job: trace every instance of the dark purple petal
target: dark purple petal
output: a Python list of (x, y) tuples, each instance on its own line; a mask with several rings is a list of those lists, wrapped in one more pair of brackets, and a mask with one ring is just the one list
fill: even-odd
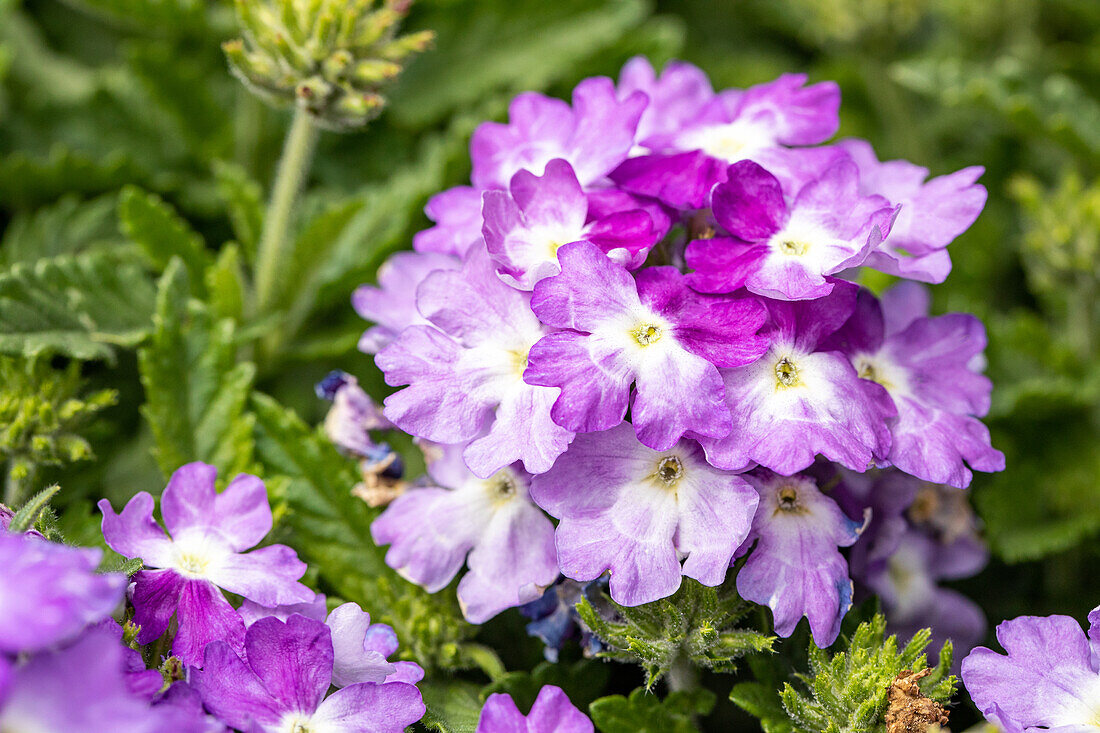
[(528, 733), (526, 718), (521, 713), (510, 695), (502, 693), (492, 693), (486, 700), (481, 712), (475, 733)]
[(789, 216), (781, 185), (775, 176), (753, 161), (742, 161), (729, 167), (726, 181), (715, 188), (712, 198), (714, 215), (719, 224), (735, 237), (747, 242), (765, 241), (786, 224)]
[(204, 580), (183, 580), (178, 603), (177, 614), (178, 628), (171, 651), (188, 665), (196, 665), (202, 662), (204, 650), (211, 641), (222, 640), (238, 651), (243, 648), (245, 629), (243, 620), (214, 584)]
[(253, 724), (274, 725), (290, 710), (285, 700), (275, 698), (252, 669), (224, 641), (214, 641), (206, 647), (202, 669), (191, 668), (190, 684), (199, 694), (204, 704), (219, 720), (235, 729), (250, 730)]
[(699, 151), (681, 153), (648, 155), (627, 159), (609, 175), (619, 187), (629, 192), (653, 198), (674, 209), (687, 210), (706, 208), (710, 199), (711, 192), (715, 185), (724, 179), (726, 164)]
[(146, 644), (158, 639), (165, 631), (178, 606), (185, 581), (175, 570), (142, 570), (135, 575), (132, 602), (135, 610), (134, 621), (141, 629), (138, 638), (139, 643)]
[(590, 719), (573, 705), (564, 691), (552, 684), (542, 687), (528, 715), (527, 724), (527, 733), (593, 733), (594, 727)]
[(747, 280), (760, 269), (761, 260), (768, 254), (768, 248), (760, 244), (749, 244), (730, 237), (712, 237), (714, 238), (692, 240), (688, 245), (685, 253), (687, 265), (695, 271), (686, 276), (689, 286), (702, 293), (731, 293), (744, 287)]
[(316, 711), (330, 686), (334, 657), (330, 628), (323, 623), (293, 614), (285, 623), (274, 618), (261, 619), (248, 628), (245, 638), (245, 649), (249, 665), (266, 689), (282, 708), (310, 714)]

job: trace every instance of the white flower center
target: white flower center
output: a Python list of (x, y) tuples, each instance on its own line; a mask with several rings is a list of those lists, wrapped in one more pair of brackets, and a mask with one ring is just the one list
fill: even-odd
[(639, 323), (630, 332), (635, 342), (640, 346), (645, 347), (655, 343), (661, 339), (662, 335), (662, 326), (652, 323)]
[(274, 730), (280, 733), (324, 733), (327, 727), (313, 723), (310, 715), (300, 712), (292, 712), (286, 714), (279, 722)]
[(784, 356), (775, 365), (776, 389), (786, 389), (800, 385), (801, 381), (798, 375), (799, 369), (796, 363), (788, 356)]
[(208, 577), (212, 569), (219, 565), (225, 557), (231, 555), (232, 551), (221, 538), (201, 530), (185, 530), (172, 539), (174, 554), (173, 568), (182, 576), (193, 579), (204, 579)]
[(679, 457), (673, 455), (663, 457), (658, 463), (655, 474), (657, 478), (670, 488), (675, 486), (684, 475), (684, 470), (682, 462)]
[(764, 126), (741, 120), (728, 123), (703, 126), (686, 132), (679, 139), (679, 145), (686, 149), (698, 149), (711, 156), (732, 163), (749, 158), (759, 150), (774, 146), (773, 136)]

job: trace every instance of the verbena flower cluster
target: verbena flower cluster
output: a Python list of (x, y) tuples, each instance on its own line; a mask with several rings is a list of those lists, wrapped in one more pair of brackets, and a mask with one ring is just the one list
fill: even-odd
[[(351, 602), (327, 612), (325, 598), (298, 582), (307, 567), (288, 546), (273, 544), (254, 549), (270, 532), (273, 520), (264, 484), (255, 476), (239, 475), (218, 494), (215, 467), (195, 462), (175, 471), (159, 503), (167, 534), (153, 519), (154, 500), (146, 491), (135, 495), (117, 515), (106, 500), (100, 502), (106, 544), (127, 558), (140, 558), (144, 566), (129, 582), (123, 573), (97, 574), (102, 552), (56, 544), (35, 533), (9, 533), (10, 511), (0, 530), (0, 665), (0, 729), (57, 733), (76, 731), (197, 732), (233, 730), (268, 733), (302, 731), (399, 732), (422, 717), (425, 709), (416, 685), (424, 672), (413, 662), (388, 662), (399, 646), (392, 628), (370, 622), (370, 617)], [(231, 605), (223, 590), (244, 598), (238, 609)]]
[[(481, 623), (505, 609), (537, 601), (560, 576), (584, 583), (610, 573), (610, 596), (627, 606), (671, 596), (686, 576), (715, 587), (746, 554), (736, 585), (743, 598), (771, 607), (776, 632), (786, 637), (805, 616), (819, 646), (833, 642), (853, 595), (853, 578), (883, 598), (892, 622), (924, 625), (936, 613), (979, 634), (983, 621), (975, 606), (935, 583), (977, 571), (985, 557), (972, 525), (943, 527), (929, 501), (956, 502), (976, 471), (1002, 471), (1005, 461), (979, 419), (989, 410), (991, 383), (982, 373), (985, 336), (981, 322), (967, 314), (930, 315), (923, 283), (941, 283), (951, 270), (947, 246), (973, 223), (986, 202), (978, 166), (929, 180), (927, 170), (904, 160), (881, 162), (864, 140), (828, 143), (838, 130), (839, 87), (790, 74), (759, 86), (715, 92), (700, 69), (673, 62), (659, 75), (640, 57), (626, 65), (619, 80), (586, 78), (567, 102), (528, 92), (512, 100), (507, 123), (484, 122), (473, 134), (471, 185), (446, 190), (429, 200), (426, 212), (436, 225), (414, 237), (414, 251), (395, 254), (379, 271), (378, 284), (360, 287), (352, 304), (372, 324), (359, 342), (395, 388), (380, 412), (350, 379), (336, 380), (329, 433), (374, 476), (393, 461), (368, 432), (393, 426), (416, 437), (426, 452), (430, 481), (399, 494), (371, 527), (392, 568), (430, 591), (442, 590), (466, 567), (456, 593), (468, 620)], [(865, 267), (903, 279), (880, 297), (856, 283)], [(973, 550), (965, 562), (953, 551), (960, 542)]]

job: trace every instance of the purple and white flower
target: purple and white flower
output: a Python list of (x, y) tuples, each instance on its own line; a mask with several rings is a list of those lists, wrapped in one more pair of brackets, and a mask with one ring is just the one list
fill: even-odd
[(215, 491), (216, 467), (197, 462), (183, 466), (173, 474), (161, 498), (161, 512), (170, 537), (152, 519), (154, 500), (148, 492), (137, 493), (117, 515), (107, 500), (99, 501), (104, 537), (110, 547), (128, 558), (141, 558), (146, 568), (135, 575), (132, 599), (135, 611), (134, 622), (142, 627), (137, 640), (145, 645), (165, 633), (174, 615), (178, 626), (171, 652), (188, 664), (200, 664), (206, 643), (222, 638), (239, 650), (244, 634), (244, 623), (222, 593), (222, 589), (267, 606), (306, 602), (315, 596), (311, 590), (297, 581), (307, 569), (292, 549), (284, 545), (271, 545), (246, 553), (269, 533), (273, 520), (264, 485), (260, 478), (241, 473), (220, 494)]
[(199, 693), (205, 705), (220, 720), (235, 729), (273, 733), (301, 730), (322, 730), (337, 733), (399, 733), (423, 716), (425, 709), (419, 690), (406, 682), (355, 682), (325, 697), (334, 679), (335, 654), (331, 630), (324, 623), (293, 614), (285, 622), (272, 617), (261, 619), (249, 627), (245, 635), (242, 656), (224, 641), (213, 641), (206, 648), (202, 669), (191, 671), (191, 684)]
[[(860, 292), (855, 310), (848, 323), (829, 339), (829, 345), (847, 353), (859, 375), (884, 387), (896, 408), (897, 418), (891, 426), (892, 438), (888, 461), (902, 471), (928, 481), (966, 488), (972, 479), (971, 470), (999, 471), (1004, 469), (1004, 455), (992, 447), (988, 430), (977, 418), (989, 412), (992, 384), (988, 378), (972, 369), (973, 362), (982, 355), (986, 342), (984, 327), (978, 319), (965, 313), (915, 318), (899, 331), (887, 335), (882, 307), (870, 292)], [(892, 320), (902, 321), (910, 314)]]
[(519, 710), (511, 696), (503, 693), (494, 693), (488, 697), (481, 712), (475, 733), (593, 733), (594, 727), (591, 721), (571, 703), (564, 691), (555, 686), (547, 685), (542, 687), (528, 715), (524, 716)]
[(100, 574), (95, 573), (102, 556), (101, 550), (69, 547), (26, 534), (13, 534), (0, 530), (0, 620), (0, 655), (38, 651), (72, 639), (86, 627), (107, 617), (122, 603), (127, 582), (126, 576), (118, 573)]
[(821, 348), (826, 339), (845, 322), (854, 309), (857, 287), (837, 280), (830, 295), (813, 301), (768, 301), (771, 316), (770, 337), (773, 343), (767, 353), (755, 363), (739, 368), (721, 370), (733, 428), (725, 437), (699, 437), (712, 465), (732, 470), (744, 470), (757, 463), (783, 475), (792, 475), (811, 466), (817, 453), (854, 471), (863, 471), (890, 452), (890, 430), (887, 422), (896, 414), (888, 394), (880, 385), (861, 379), (844, 354)]
[(705, 105), (716, 97), (710, 82), (703, 70), (691, 64), (680, 61), (670, 61), (658, 76), (650, 62), (643, 56), (636, 56), (628, 61), (621, 70), (617, 89), (620, 97), (624, 99), (639, 91), (645, 93), (649, 100), (637, 126), (636, 139), (640, 148), (635, 151), (643, 154), (650, 139), (656, 136), (663, 138), (673, 135), (695, 120)]
[(729, 168), (728, 179), (713, 190), (712, 201), (715, 219), (731, 236), (694, 240), (686, 251), (687, 264), (695, 270), (688, 278), (692, 287), (703, 292), (722, 293), (744, 287), (751, 292), (782, 300), (818, 299), (832, 291), (834, 285), (826, 276), (863, 264), (889, 232), (895, 210), (884, 197), (859, 194), (859, 171), (851, 160), (841, 160), (824, 171), (821, 176), (796, 189), (783, 186), (776, 176), (752, 161), (743, 161)]
[(643, 264), (651, 247), (662, 234), (645, 211), (638, 209), (615, 212), (597, 219), (589, 220), (589, 203), (569, 163), (559, 158), (546, 163), (545, 172), (541, 177), (523, 169), (513, 176), (509, 191), (485, 191), (484, 196), (484, 237), (488, 251), (504, 281), (522, 290), (531, 290), (539, 280), (557, 274), (560, 270), (556, 253), (564, 244), (583, 240), (595, 244), (614, 261), (629, 269), (635, 269)]
[(669, 596), (679, 588), (683, 576), (691, 577), (710, 587), (722, 584), (736, 549), (748, 535), (759, 498), (742, 476), (710, 466), (696, 443), (687, 439), (658, 452), (640, 443), (627, 422), (609, 430), (580, 435), (549, 472), (534, 477), (531, 490), (534, 501), (560, 520), (555, 535), (558, 561), (565, 576), (582, 581), (594, 579), (610, 570), (610, 596), (620, 604), (634, 606)]
[[(365, 353), (376, 354), (392, 342), (402, 330), (413, 325), (424, 325), (429, 322), (421, 316), (416, 305), (417, 286), (430, 274), (438, 270), (458, 270), (461, 266), (460, 259), (445, 254), (433, 253), (398, 252), (379, 267), (377, 275), (378, 286), (363, 285), (356, 289), (352, 296), (352, 305), (361, 317), (376, 324), (365, 331), (359, 341), (358, 348)], [(480, 213), (477, 221), (480, 227)]]
[(888, 236), (868, 258), (866, 265), (878, 270), (914, 280), (933, 283), (943, 282), (951, 270), (951, 261), (946, 249), (951, 242), (968, 229), (981, 213), (987, 198), (986, 189), (975, 181), (985, 172), (981, 166), (974, 166), (928, 180), (929, 170), (904, 160), (879, 162), (870, 144), (862, 140), (850, 139), (841, 141), (838, 146), (850, 155), (860, 169), (860, 194), (865, 195), (882, 195), (894, 205), (900, 205), (900, 211)]
[(628, 156), (633, 146), (637, 124), (647, 104), (646, 94), (637, 91), (620, 100), (617, 96), (613, 82), (604, 76), (584, 79), (574, 90), (572, 107), (563, 101), (532, 92), (520, 94), (510, 103), (508, 124), (486, 122), (478, 127), (471, 138), (472, 182), (477, 189), (505, 189), (516, 172), (523, 169), (540, 176), (549, 161), (558, 158), (566, 160), (572, 167), (581, 185), (587, 187), (600, 181)]
[[(467, 620), (479, 624), (508, 608), (536, 600), (559, 575), (554, 551), (552, 522), (528, 499), (529, 476), (517, 466), (503, 468), (485, 480), (479, 478), (456, 461), (443, 459), (428, 465), (436, 486), (410, 489), (396, 499), (371, 525), (371, 534), (378, 545), (391, 544), (385, 562), (406, 578), (434, 593), (446, 587), (466, 562), (469, 568), (457, 587), (459, 603)], [(453, 456), (462, 446), (449, 446), (444, 450)]]
[(426, 214), (436, 225), (416, 234), (413, 239), (413, 249), (418, 253), (446, 255), (459, 259), (463, 258), (470, 248), (482, 242), (482, 191), (469, 186), (458, 186), (430, 197), (425, 210)]
[[(557, 424), (576, 432), (602, 431), (621, 423), (629, 405), (639, 440), (656, 450), (671, 448), (686, 431), (718, 438), (728, 433), (730, 422), (717, 366), (730, 367), (752, 363), (767, 349), (767, 341), (756, 334), (767, 318), (763, 304), (754, 298), (701, 296), (688, 289), (681, 273), (670, 267), (645, 268), (636, 279), (592, 244), (580, 242), (566, 246), (558, 253), (563, 273), (538, 283), (530, 305), (542, 322), (565, 330), (547, 335), (531, 349), (524, 378), (527, 383), (562, 389), (549, 414)], [(631, 384), (636, 386), (636, 396), (630, 404)]]
[(807, 618), (815, 643), (822, 648), (831, 645), (838, 635), (843, 617), (851, 604), (853, 585), (848, 573), (848, 564), (837, 548), (853, 545), (858, 538), (864, 523), (850, 519), (831, 498), (821, 493), (813, 479), (806, 476), (781, 476), (766, 472), (744, 476), (760, 496), (750, 535), (741, 548), (742, 552), (755, 545), (737, 576), (737, 592), (747, 600), (770, 606), (773, 614), (775, 632), (783, 637), (789, 637), (803, 615)]
[(962, 679), (975, 704), (988, 719), (1009, 733), (1046, 730), (1074, 733), (1094, 730), (1100, 722), (1100, 669), (1095, 651), (1100, 647), (1100, 607), (1089, 613), (1090, 626), (1087, 635), (1073, 618), (1060, 615), (1044, 617), (1024, 616), (1001, 623), (996, 630), (997, 640), (1007, 653), (1001, 654), (984, 647), (975, 648), (962, 662)]

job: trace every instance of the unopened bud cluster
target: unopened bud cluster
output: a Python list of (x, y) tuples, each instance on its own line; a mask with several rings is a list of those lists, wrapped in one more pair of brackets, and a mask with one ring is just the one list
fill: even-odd
[(412, 0), (326, 0), (237, 0), (236, 7), (245, 37), (225, 43), (223, 47), (234, 72), (255, 92), (277, 103), (293, 104), (309, 113), (317, 124), (330, 129), (343, 130), (364, 126), (378, 115), (385, 103), (380, 89), (402, 71), (402, 64), (411, 54), (425, 50), (435, 37), (431, 30), (397, 36), (397, 30)]

